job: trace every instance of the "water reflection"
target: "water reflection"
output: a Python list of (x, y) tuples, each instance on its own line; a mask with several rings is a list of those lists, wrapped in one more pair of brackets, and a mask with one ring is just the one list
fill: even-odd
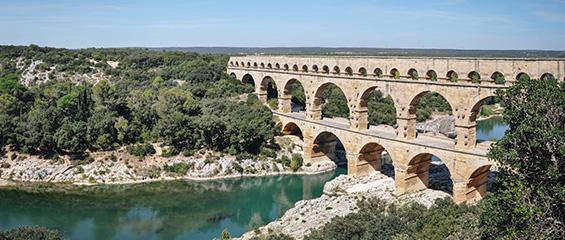
[(493, 117), (488, 119), (477, 121), (477, 141), (495, 141), (501, 139), (509, 128), (509, 126), (503, 121), (502, 117)]
[(283, 176), (248, 178), (203, 182), (181, 181), (143, 184), (128, 186), (68, 187), (62, 193), (59, 186), (45, 185), (39, 188), (35, 186), (20, 186), (16, 188), (0, 190), (0, 229), (7, 229), (23, 225), (40, 225), (60, 229), (66, 237), (73, 239), (210, 239), (220, 233), (223, 228), (228, 228), (232, 234), (239, 235), (253, 228), (264, 225), (280, 216), (299, 200), (315, 198), (321, 195), (324, 183), (332, 179), (338, 174), (345, 173), (341, 168), (334, 172), (311, 176)]

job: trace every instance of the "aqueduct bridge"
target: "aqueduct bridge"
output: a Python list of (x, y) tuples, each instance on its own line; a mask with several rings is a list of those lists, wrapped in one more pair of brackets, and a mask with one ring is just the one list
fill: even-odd
[[(381, 152), (386, 151), (392, 159), (395, 175), (395, 192), (402, 193), (428, 188), (428, 170), (433, 156), (440, 158), (449, 169), (453, 183), (452, 191), (455, 202), (470, 202), (480, 200), (486, 192), (486, 184), (492, 163), (486, 156), (490, 143), (476, 144), (476, 119), (481, 106), (485, 100), (495, 95), (496, 90), (505, 88), (521, 77), (563, 79), (565, 75), (565, 59), (493, 59), (437, 58), (368, 57), (259, 56), (231, 57), (228, 66), (228, 73), (243, 81), (253, 81), (256, 93), (263, 102), (267, 102), (267, 82), (275, 82), (278, 93), (278, 110), (273, 113), (279, 117), (283, 127), (283, 133), (299, 135), (304, 139), (304, 161), (312, 163), (319, 157), (332, 153), (338, 138), (345, 148), (349, 175), (362, 176), (379, 169), (381, 165)], [(416, 134), (416, 106), (422, 96), (430, 92), (436, 92), (445, 98), (450, 105), (455, 119), (456, 139)], [(379, 91), (392, 97), (396, 109), (397, 127), (369, 127), (367, 103), (369, 95), (374, 91)], [(322, 118), (321, 113), (323, 92), (330, 84), (339, 87), (345, 95), (350, 112), (348, 122)], [(303, 86), (306, 98), (306, 112), (291, 112), (291, 84), (299, 83)]]

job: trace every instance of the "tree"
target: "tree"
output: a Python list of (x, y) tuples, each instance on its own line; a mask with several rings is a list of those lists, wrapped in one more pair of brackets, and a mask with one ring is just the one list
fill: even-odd
[(489, 157), (497, 161), (500, 166), (499, 173), (494, 186), (493, 193), (483, 203), (484, 213), (481, 219), (484, 237), (489, 238), (551, 239), (561, 239), (565, 237), (564, 213), (565, 205), (565, 144), (565, 83), (547, 79), (533, 80), (522, 78), (504, 92), (497, 92), (504, 107), (503, 118), (510, 127), (503, 138), (494, 145), (489, 153)]
[(221, 240), (230, 240), (231, 238), (231, 236), (228, 230), (226, 229), (224, 229), (221, 234), (220, 239)]
[(54, 138), (57, 144), (57, 148), (63, 151), (74, 153), (81, 153), (85, 151), (88, 147), (88, 142), (86, 138), (87, 134), (87, 123), (82, 121), (72, 122), (67, 120), (54, 134)]

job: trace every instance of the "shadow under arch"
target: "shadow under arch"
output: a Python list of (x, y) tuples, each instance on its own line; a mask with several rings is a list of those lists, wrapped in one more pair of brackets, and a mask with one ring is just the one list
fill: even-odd
[(296, 123), (292, 122), (288, 122), (287, 124), (283, 126), (281, 134), (285, 136), (288, 135), (293, 135), (299, 137), (302, 141), (303, 139), (303, 133), (299, 126)]
[(265, 76), (261, 82), (260, 89), (259, 87), (260, 93), (266, 94), (267, 98), (267, 100), (276, 99), (278, 99), (278, 92), (277, 88), (276, 83), (272, 77), (268, 76)]
[(453, 183), (450, 171), (446, 164), (443, 163), (440, 158), (430, 153), (420, 153), (413, 157), (408, 164), (406, 175), (415, 175), (416, 177), (410, 179), (406, 187), (410, 190), (415, 191), (429, 188), (435, 190), (439, 190), (453, 195)]
[(249, 84), (253, 86), (255, 86), (256, 85), (255, 80), (252, 75), (248, 74), (246, 74), (242, 77), (241, 82), (244, 84)]
[(348, 162), (346, 156), (346, 152), (342, 142), (336, 135), (330, 132), (325, 131), (318, 134), (315, 139), (313, 143), (311, 151), (311, 155), (313, 162), (328, 160), (335, 162), (338, 166), (347, 167)]
[(389, 177), (394, 178), (394, 167), (392, 159), (390, 155), (386, 150), (384, 146), (375, 142), (369, 142), (362, 147), (359, 154), (356, 172), (356, 176), (365, 176), (375, 172), (380, 172)]

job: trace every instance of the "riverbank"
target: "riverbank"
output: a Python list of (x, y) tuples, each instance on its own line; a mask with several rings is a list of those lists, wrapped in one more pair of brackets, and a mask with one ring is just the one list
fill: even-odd
[(286, 175), (307, 175), (325, 173), (333, 170), (337, 167), (333, 161), (323, 161), (310, 165), (302, 166), (295, 171), (281, 161), (283, 155), (290, 159), (293, 154), (302, 154), (301, 144), (297, 138), (290, 137), (278, 137), (277, 141), (281, 145), (281, 150), (277, 152), (275, 157), (268, 157), (250, 156), (246, 158), (239, 158), (211, 151), (200, 150), (192, 156), (187, 157), (180, 155), (169, 157), (162, 156), (163, 149), (155, 145), (157, 151), (155, 155), (141, 158), (130, 155), (125, 148), (103, 152), (92, 152), (82, 160), (71, 160), (71, 156), (60, 156), (53, 159), (45, 159), (40, 156), (9, 152), (0, 160), (0, 186), (14, 185), (20, 182), (31, 183), (67, 183), (79, 185), (116, 184), (131, 184), (161, 181), (186, 180), (203, 181), (222, 179), (246, 177)]
[(412, 202), (416, 202), (428, 207), (432, 205), (435, 200), (443, 198), (452, 198), (448, 193), (441, 191), (429, 189), (409, 194), (399, 195), (395, 195), (394, 190), (394, 179), (379, 173), (375, 173), (371, 175), (363, 178), (354, 178), (346, 175), (342, 175), (325, 184), (322, 196), (315, 199), (299, 201), (280, 218), (268, 224), (253, 231), (250, 231), (242, 235), (239, 239), (244, 240), (249, 240), (266, 235), (276, 233), (281, 233), (292, 237), (296, 239), (302, 239), (313, 230), (319, 228), (328, 223), (334, 218), (340, 216), (344, 216), (358, 211), (358, 201), (367, 199), (378, 198), (384, 201), (388, 204), (404, 204)]

